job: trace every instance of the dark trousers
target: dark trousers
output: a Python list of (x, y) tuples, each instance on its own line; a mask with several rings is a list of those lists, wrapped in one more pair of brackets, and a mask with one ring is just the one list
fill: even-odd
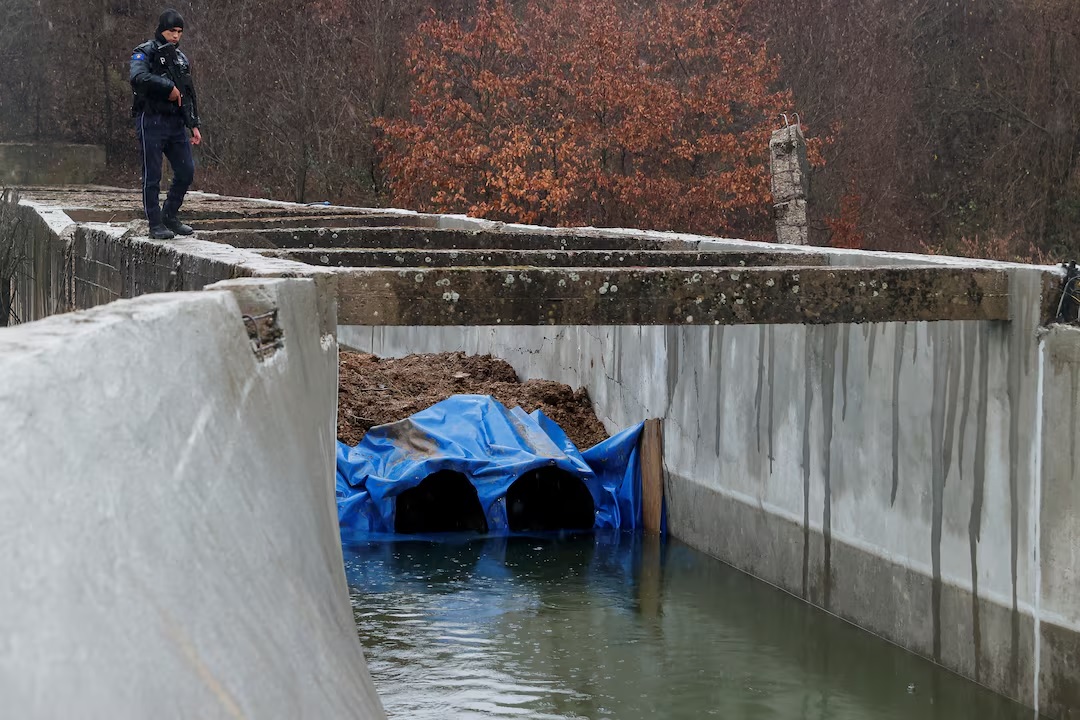
[[(136, 119), (136, 134), (141, 146), (143, 161), (143, 202), (145, 213), (151, 227), (160, 225), (163, 217), (174, 217), (183, 203), (184, 197), (193, 180), (194, 174), (194, 164), (189, 136), (182, 116), (142, 113)], [(163, 155), (168, 159), (173, 171), (173, 179), (163, 207), (159, 209), (159, 198)]]

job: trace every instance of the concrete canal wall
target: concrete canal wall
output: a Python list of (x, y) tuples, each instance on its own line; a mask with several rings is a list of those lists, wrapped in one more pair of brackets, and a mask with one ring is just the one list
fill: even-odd
[[(0, 330), (0, 532), (5, 548), (0, 564), (0, 689), (5, 716), (27, 718), (383, 717), (357, 637), (344, 574), (333, 493), (337, 352), (334, 336), (320, 332), (318, 293), (313, 280), (244, 280), (229, 281), (203, 292), (152, 295)], [(241, 316), (252, 316), (260, 324), (257, 334)]]
[[(858, 325), (340, 327), (341, 344), (384, 356), (449, 351), (492, 354), (510, 362), (523, 378), (548, 378), (586, 388), (610, 431), (653, 417), (664, 417), (669, 526), (673, 535), (753, 575), (1055, 718), (1080, 712), (1080, 497), (1072, 462), (1078, 441), (1080, 331), (1070, 328), (1039, 330), (1045, 269), (1010, 266), (1010, 321), (883, 322)], [(830, 260), (839, 266), (863, 263), (860, 256), (840, 253)], [(926, 259), (896, 256), (892, 265)]]
[[(792, 248), (634, 231), (555, 231), (444, 216), (310, 216), (311, 209), (277, 207), (278, 216), (263, 218), (254, 200), (235, 214), (225, 203), (208, 212), (197, 239), (153, 244), (129, 225), (106, 224), (133, 201), (96, 198), (90, 210), (50, 216), (45, 193), (33, 208), (55, 236), (39, 262), (61, 273), (28, 285), (22, 301), (27, 317), (154, 292), (199, 289), (230, 277), (304, 277), (313, 294), (304, 332), (384, 356), (447, 351), (492, 354), (511, 362), (523, 378), (544, 377), (587, 388), (600, 416), (612, 431), (654, 416), (664, 418), (669, 519), (672, 534), (786, 591), (1058, 719), (1080, 714), (1080, 499), (1074, 466), (1080, 399), (1080, 329), (1042, 326), (1057, 281), (1052, 269), (942, 258)], [(779, 254), (739, 279), (812, 276), (817, 284), (776, 294), (755, 286), (736, 313), (703, 298), (717, 318), (664, 325), (672, 314), (654, 304), (647, 279), (664, 279), (664, 301), (696, 302), (678, 289), (688, 268), (627, 275), (616, 298), (603, 296), (608, 316), (624, 305), (642, 319), (630, 324), (545, 324), (545, 317), (583, 317), (597, 298), (542, 296), (531, 290), (500, 288), (507, 253), (551, 248), (554, 267), (530, 274), (553, 281), (591, 247), (618, 247), (623, 241), (643, 252), (730, 253), (753, 266), (749, 253)], [(285, 403), (274, 433), (245, 435), (274, 459), (295, 428)], [(911, 267), (903, 288), (891, 287), (889, 303), (868, 287), (878, 270), (894, 272)], [(332, 419), (334, 377), (321, 375), (326, 388), (296, 401), (308, 413), (320, 401)], [(918, 281), (924, 277), (940, 284), (930, 309), (918, 305)], [(460, 269), (461, 258), (483, 251), (494, 268)], [(454, 296), (458, 287), (471, 288), (475, 317)], [(862, 324), (846, 322), (844, 304), (863, 312)], [(716, 288), (727, 285), (734, 267), (710, 276)], [(427, 266), (414, 268), (408, 253), (421, 253)], [(809, 325), (793, 322), (785, 297)], [(420, 310), (436, 322), (409, 325)], [(594, 280), (622, 270), (594, 267)], [(867, 272), (830, 274), (830, 269), (864, 268)], [(506, 309), (502, 325), (484, 321)], [(361, 257), (369, 266), (343, 267)]]
[[(15, 237), (22, 263), (13, 276), (15, 316), (22, 322), (29, 322), (72, 310), (89, 308), (116, 300), (151, 293), (201, 289), (215, 282), (240, 277), (309, 277), (319, 286), (320, 317), (328, 316), (327, 304), (333, 302), (332, 272), (281, 259), (264, 257), (219, 243), (188, 239), (170, 243), (154, 242), (124, 226), (102, 222), (77, 222), (73, 219), (91, 213), (66, 210), (24, 200), (20, 207), (20, 223)], [(111, 213), (102, 212), (92, 216), (106, 220)], [(333, 333), (332, 326), (322, 330)]]

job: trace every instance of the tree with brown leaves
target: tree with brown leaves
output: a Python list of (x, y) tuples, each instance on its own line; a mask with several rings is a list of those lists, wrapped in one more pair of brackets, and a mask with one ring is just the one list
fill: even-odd
[(664, 0), (635, 5), (605, 0), (586, 5), (570, 0), (531, 3), (520, 15), (504, 0), (481, 1), (471, 26), (434, 17), (421, 25), (410, 48), (413, 83), (410, 117), (381, 122), (386, 171), (395, 203), (418, 209), (463, 212), (498, 219), (555, 225), (617, 225), (713, 233), (767, 228), (768, 184), (765, 147), (778, 114), (790, 105), (789, 93), (775, 89), (779, 63), (740, 27), (742, 1)]

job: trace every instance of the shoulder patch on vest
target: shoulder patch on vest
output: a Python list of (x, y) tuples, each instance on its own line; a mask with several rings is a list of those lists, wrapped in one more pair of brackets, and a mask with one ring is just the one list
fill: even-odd
[(142, 61), (146, 60), (146, 55), (141, 52), (137, 52), (132, 55), (132, 60), (137, 61)]

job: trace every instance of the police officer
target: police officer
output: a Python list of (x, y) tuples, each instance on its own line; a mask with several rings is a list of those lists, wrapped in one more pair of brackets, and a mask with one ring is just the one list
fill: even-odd
[[(197, 99), (188, 60), (177, 48), (183, 33), (184, 20), (178, 12), (170, 9), (161, 14), (155, 38), (134, 49), (130, 64), (130, 81), (134, 94), (132, 112), (143, 159), (142, 189), (144, 210), (150, 226), (150, 237), (157, 239), (170, 239), (177, 235), (192, 235), (193, 229), (178, 220), (177, 214), (195, 174), (191, 146), (201, 144)], [(168, 159), (173, 171), (173, 179), (163, 207), (158, 208), (163, 154)]]

